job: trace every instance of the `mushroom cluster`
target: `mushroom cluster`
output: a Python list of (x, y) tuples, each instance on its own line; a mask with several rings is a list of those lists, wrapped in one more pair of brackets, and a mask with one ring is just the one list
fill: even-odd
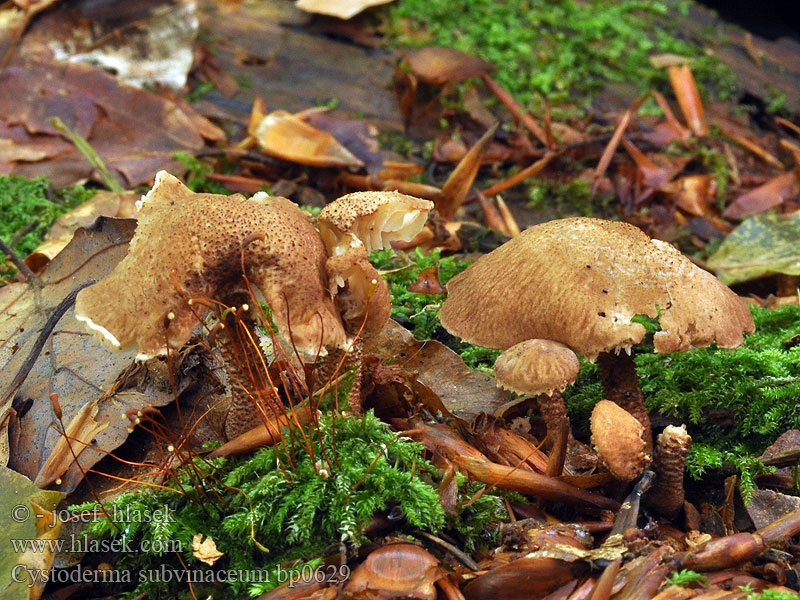
[[(654, 335), (655, 352), (668, 353), (716, 344), (723, 349), (740, 346), (744, 333), (754, 332), (754, 322), (746, 304), (714, 276), (696, 266), (669, 243), (654, 239), (630, 224), (591, 218), (567, 218), (535, 225), (477, 261), (447, 284), (448, 297), (441, 309), (440, 320), (446, 329), (470, 343), (517, 353), (516, 345), (532, 340), (548, 340), (559, 343), (590, 360), (598, 360), (605, 397), (627, 410), (643, 426), (644, 455), (652, 455), (653, 447), (649, 416), (638, 385), (631, 350), (644, 339), (645, 327), (633, 319), (639, 314), (658, 319), (661, 330)], [(510, 387), (501, 370), (499, 384)]]
[(433, 203), (394, 192), (352, 194), (336, 200), (319, 215), (317, 230), (306, 213), (289, 200), (260, 193), (252, 197), (194, 193), (166, 171), (157, 173), (154, 186), (139, 203), (138, 225), (126, 257), (100, 282), (79, 292), (76, 301), (75, 316), (117, 348), (137, 348), (139, 361), (164, 355), (185, 345), (198, 327), (198, 308), (191, 299), (204, 298), (225, 302), (243, 297), (248, 291), (247, 281), (270, 307), (272, 320), (285, 347), (295, 349), (306, 361), (349, 350), (356, 336), (380, 330), (389, 318), (390, 302), (387, 286), (367, 260), (368, 252), (396, 240), (408, 241), (421, 230)]

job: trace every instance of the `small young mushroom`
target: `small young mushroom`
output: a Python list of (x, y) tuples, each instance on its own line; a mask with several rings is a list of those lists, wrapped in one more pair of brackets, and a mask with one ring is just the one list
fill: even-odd
[(668, 517), (675, 517), (684, 506), (684, 474), (686, 462), (692, 441), (684, 426), (679, 427), (668, 425), (657, 438), (656, 455), (654, 461), (654, 469), (656, 473), (656, 479), (654, 484), (647, 495), (647, 503), (657, 511)]
[(312, 356), (326, 353), (328, 348), (346, 348), (346, 336), (338, 311), (329, 295), (325, 270), (326, 252), (322, 241), (302, 210), (284, 198), (267, 198), (263, 193), (247, 199), (237, 193), (231, 196), (194, 193), (166, 171), (159, 171), (153, 188), (140, 203), (138, 224), (127, 255), (107, 277), (77, 294), (75, 317), (102, 334), (113, 345), (120, 348), (137, 347), (140, 361), (183, 347), (198, 326), (197, 309), (187, 302), (192, 298), (219, 298), (242, 284), (244, 274), (266, 299), (280, 334), (298, 350)]
[(549, 340), (532, 339), (516, 344), (502, 353), (495, 363), (495, 373), (498, 386), (522, 395), (535, 396), (549, 433), (558, 432), (562, 422), (568, 418), (561, 393), (567, 385), (574, 382), (580, 370), (580, 363), (575, 353), (563, 344)]
[(631, 319), (639, 314), (658, 319), (661, 329), (654, 337), (655, 352), (668, 353), (716, 344), (723, 349), (740, 346), (744, 333), (754, 332), (753, 319), (745, 303), (717, 278), (696, 266), (668, 243), (650, 238), (638, 228), (625, 223), (582, 217), (555, 220), (532, 227), (477, 261), (447, 284), (448, 296), (439, 313), (443, 327), (472, 344), (505, 349), (525, 340), (538, 338), (558, 341), (591, 360), (598, 358), (606, 397), (626, 408), (642, 423), (648, 452), (653, 448), (649, 417), (641, 396), (630, 350), (644, 339), (645, 327)]
[(615, 478), (622, 481), (631, 481), (640, 475), (652, 460), (646, 449), (646, 443), (643, 436), (644, 426), (628, 412), (615, 403), (608, 400), (600, 400), (592, 412), (590, 423), (591, 429), (591, 440), (603, 462)]
[(357, 192), (346, 195), (327, 205), (318, 215), (318, 228), (331, 257), (345, 253), (351, 244), (351, 236), (355, 236), (364, 244), (367, 254), (387, 246), (393, 241), (409, 241), (421, 231), (433, 206), (432, 202), (396, 192), (386, 191), (382, 192)]
[[(351, 389), (349, 403), (354, 412), (360, 411), (361, 356), (362, 340), (380, 331), (390, 319), (391, 301), (388, 286), (368, 260), (369, 252), (384, 247), (394, 241), (408, 241), (418, 234), (426, 222), (428, 213), (433, 207), (433, 202), (394, 192), (356, 192), (341, 197), (327, 205), (318, 215), (317, 224), (329, 256), (326, 263), (326, 271), (332, 296), (340, 312), (348, 336), (354, 340), (342, 362), (342, 368), (349, 368), (358, 364), (358, 370)], [(336, 352), (322, 361), (317, 374), (320, 381), (332, 375), (341, 358)]]

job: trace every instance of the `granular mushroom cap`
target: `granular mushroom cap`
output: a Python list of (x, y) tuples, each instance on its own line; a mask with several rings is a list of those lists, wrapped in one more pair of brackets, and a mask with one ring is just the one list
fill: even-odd
[(558, 341), (593, 360), (599, 353), (627, 349), (641, 342), (645, 333), (644, 326), (631, 320), (636, 315), (658, 316), (662, 331), (655, 334), (654, 343), (657, 352), (674, 352), (716, 343), (725, 349), (742, 344), (743, 334), (755, 331), (752, 317), (744, 302), (717, 278), (696, 266), (670, 244), (650, 238), (638, 228), (626, 223), (579, 217), (551, 221), (530, 228), (476, 262), (448, 283), (448, 297), (440, 312), (440, 319), (446, 329), (473, 344), (495, 348), (507, 348), (525, 340), (538, 338)]
[[(325, 352), (325, 346), (344, 347), (346, 338), (341, 320), (328, 292), (325, 271), (326, 252), (320, 236), (297, 206), (284, 198), (268, 198), (264, 193), (248, 199), (238, 194), (227, 196), (194, 193), (166, 171), (157, 173), (155, 185), (141, 202), (138, 225), (127, 255), (106, 278), (79, 293), (76, 300), (75, 317), (101, 333), (116, 347), (137, 347), (139, 360), (166, 354), (168, 346), (175, 350), (185, 344), (198, 324), (197, 314), (205, 309), (187, 304), (189, 298), (222, 298), (227, 290), (240, 289), (242, 282), (241, 249), (245, 240), (244, 265), (248, 279), (267, 301), (280, 334), (301, 351), (312, 355)], [(183, 289), (183, 295), (176, 289), (175, 282)]]
[(332, 202), (322, 209), (318, 216), (318, 228), (331, 256), (345, 252), (349, 244), (345, 234), (352, 234), (362, 241), (368, 254), (374, 250), (388, 246), (391, 241), (409, 241), (422, 229), (433, 206), (432, 202), (392, 191), (367, 191), (348, 194)]
[(533, 339), (516, 344), (505, 351), (497, 360), (495, 366), (495, 373), (498, 385), (503, 388), (521, 394), (529, 395), (551, 394), (555, 391), (562, 392), (567, 384), (575, 382), (580, 369), (580, 363), (575, 353), (563, 344), (549, 340)]
[(606, 400), (601, 400), (595, 407), (590, 418), (591, 434), (591, 441), (597, 450), (598, 454), (613, 476), (621, 481), (631, 481), (640, 475), (651, 461), (651, 457), (645, 452), (646, 443), (643, 438), (644, 428), (632, 415), (613, 402)]

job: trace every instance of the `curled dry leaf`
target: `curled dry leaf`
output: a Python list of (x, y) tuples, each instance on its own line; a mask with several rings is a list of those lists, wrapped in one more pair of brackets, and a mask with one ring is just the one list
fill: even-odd
[(753, 215), (778, 206), (783, 203), (785, 199), (796, 197), (800, 192), (800, 166), (791, 171), (782, 174), (736, 198), (726, 209), (723, 214), (726, 218), (738, 219), (746, 216)]
[[(90, 428), (105, 426), (94, 438), (95, 447), (86, 447), (78, 460), (85, 470), (107, 455), (101, 451), (113, 451), (127, 439), (129, 421), (120, 418), (120, 412), (149, 405), (160, 406), (173, 400), (169, 385), (146, 364), (133, 366), (135, 352), (116, 352), (108, 348), (75, 321), (73, 309), (69, 309), (58, 322), (27, 377), (13, 395), (0, 399), (0, 436), (6, 441), (10, 419), (17, 418), (13, 430), (15, 434), (9, 441), (11, 453), (6, 450), (0, 457), (2, 462), (33, 479), (37, 479), (62, 437), (55, 428), (50, 395), (57, 392), (65, 424), (71, 424), (87, 403), (96, 403), (97, 413), (85, 423)], [(26, 362), (50, 314), (78, 284), (107, 275), (124, 256), (135, 227), (134, 220), (101, 218), (93, 227), (77, 229), (73, 241), (41, 272), (36, 289), (30, 283), (16, 283), (0, 288), (0, 382), (0, 390), (9, 390), (16, 375)], [(81, 471), (71, 467), (62, 475), (61, 491), (72, 491), (81, 479)]]
[(456, 416), (470, 421), (482, 412), (491, 413), (506, 401), (506, 395), (495, 386), (494, 378), (489, 375), (472, 371), (457, 354), (439, 342), (432, 340), (422, 342), (415, 339), (410, 332), (394, 321), (389, 321), (384, 329), (377, 335), (365, 341), (364, 355), (372, 354), (384, 360), (391, 360), (406, 369), (418, 371), (418, 380), (440, 397), (445, 407)]
[(703, 105), (690, 68), (686, 63), (681, 65), (671, 65), (668, 69), (670, 81), (679, 104), (687, 123), (695, 135), (702, 136), (708, 134)]
[(213, 566), (218, 559), (225, 555), (224, 553), (218, 550), (215, 542), (212, 537), (208, 536), (203, 541), (203, 533), (196, 533), (192, 539), (192, 549), (194, 557), (206, 564)]
[(90, 225), (100, 216), (128, 218), (135, 217), (135, 202), (140, 199), (140, 195), (133, 192), (117, 193), (103, 190), (96, 193), (91, 199), (58, 218), (46, 235), (43, 242), (24, 261), (37, 273), (50, 260), (58, 254), (69, 243), (78, 227), (85, 227)]
[(268, 114), (251, 126), (250, 133), (256, 140), (260, 149), (267, 154), (284, 160), (317, 167), (347, 167), (359, 168), (365, 165), (330, 134), (314, 127), (297, 115), (282, 110), (278, 110)]

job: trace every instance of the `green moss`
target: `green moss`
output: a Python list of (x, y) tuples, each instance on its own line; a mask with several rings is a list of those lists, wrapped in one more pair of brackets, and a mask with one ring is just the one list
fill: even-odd
[(213, 172), (213, 168), (206, 163), (185, 152), (175, 152), (173, 156), (185, 165), (189, 170), (185, 178), (186, 185), (194, 192), (229, 195), (235, 193), (219, 182), (209, 179), (207, 175)]
[(666, 580), (667, 585), (687, 586), (693, 583), (700, 583), (707, 584), (708, 580), (707, 577), (700, 573), (687, 569), (683, 569), (670, 575)]
[(591, 183), (583, 179), (572, 178), (567, 184), (540, 178), (531, 178), (527, 183), (529, 187), (528, 196), (529, 194), (528, 208), (545, 211), (553, 211), (559, 218), (573, 216), (580, 216), (610, 218), (614, 212), (612, 205), (613, 196), (591, 196)]
[[(587, 107), (592, 96), (610, 82), (632, 82), (644, 91), (653, 87), (668, 89), (666, 70), (653, 68), (648, 59), (652, 54), (672, 53), (690, 57), (693, 72), (703, 90), (709, 85), (720, 98), (729, 95), (735, 88), (732, 71), (697, 45), (685, 40), (685, 34), (674, 25), (670, 9), (666, 3), (625, 0), (608, 1), (592, 0), (586, 2), (534, 0), (511, 2), (496, 2), (492, 0), (401, 0), (390, 8), (392, 31), (398, 45), (441, 45), (453, 47), (486, 59), (497, 67), (495, 79), (521, 103), (530, 106), (545, 96), (551, 104), (578, 104)], [(687, 10), (685, 2), (678, 10)], [(420, 28), (428, 35), (419, 35)], [(576, 101), (575, 94), (584, 97)]]
[(796, 592), (773, 589), (767, 589), (762, 592), (749, 594), (746, 598), (746, 600), (798, 600), (800, 597)]
[[(425, 481), (439, 472), (423, 458), (421, 444), (394, 435), (387, 426), (370, 413), (358, 418), (322, 416), (314, 444), (316, 464), (307, 451), (296, 441), (291, 456), (293, 469), (283, 448), (264, 448), (248, 459), (216, 459), (210, 463), (197, 459), (197, 468), (206, 474), (200, 489), (184, 470), (179, 477), (185, 496), (170, 490), (124, 494), (106, 507), (131, 514), (149, 514), (169, 506), (171, 518), (126, 523), (124, 537), (131, 547), (139, 547), (142, 540), (169, 548), (181, 544), (181, 557), (188, 567), (204, 572), (227, 569), (260, 570), (271, 573), (271, 579), (255, 583), (236, 582), (212, 589), (196, 583), (195, 594), (223, 599), (261, 594), (277, 584), (277, 567), (299, 567), (344, 542), (358, 544), (367, 541), (362, 529), (376, 512), (399, 505), (411, 527), (436, 532), (446, 524), (436, 489)], [(180, 561), (174, 553), (136, 552), (122, 554), (115, 568), (137, 571), (159, 568), (160, 564), (182, 572)], [(191, 552), (191, 540), (197, 532), (212, 537), (224, 556), (212, 567), (200, 563)], [(187, 591), (185, 582), (177, 587), (173, 584), (142, 582), (130, 595), (148, 592), (153, 596)], [(122, 539), (116, 529), (102, 517), (89, 525), (86, 533), (105, 539)], [(333, 465), (329, 466), (321, 459), (323, 446)], [(330, 470), (326, 477), (319, 473), (321, 467)], [(80, 507), (83, 511), (95, 508), (92, 504)], [(270, 548), (267, 554), (259, 545)]]
[[(797, 400), (800, 396), (800, 347), (787, 347), (784, 342), (800, 331), (800, 307), (789, 305), (773, 310), (751, 307), (757, 330), (738, 349), (722, 350), (714, 346), (673, 354), (655, 354), (652, 350), (652, 335), (658, 326), (650, 320), (647, 324), (649, 334), (637, 351), (635, 359), (641, 387), (649, 409), (686, 424), (695, 441), (687, 465), (689, 473), (698, 479), (706, 470), (718, 469), (728, 461), (742, 470), (742, 490), (752, 490), (753, 478), (765, 469), (755, 458), (784, 431), (800, 427), (800, 413), (797, 409)], [(596, 365), (584, 363), (575, 385), (564, 392), (577, 424), (585, 423), (593, 406), (603, 396)]]
[(401, 322), (413, 324), (413, 334), (418, 339), (430, 339), (441, 326), (438, 317), (439, 305), (446, 299), (446, 294), (422, 294), (408, 291), (408, 287), (417, 281), (421, 270), (437, 265), (440, 282), (444, 285), (455, 275), (467, 267), (471, 263), (451, 257), (441, 257), (441, 250), (437, 249), (427, 255), (418, 248), (413, 253), (403, 253), (388, 249), (373, 252), (370, 259), (374, 266), (383, 272), (383, 276), (388, 284), (392, 300), (392, 316)]
[(730, 177), (730, 167), (726, 157), (722, 153), (707, 145), (699, 145), (697, 148), (697, 155), (705, 171), (714, 175), (717, 186), (717, 191), (716, 196), (720, 209), (724, 208)]
[[(96, 190), (86, 188), (82, 186), (69, 186), (56, 190), (51, 187), (48, 179), (42, 176), (29, 179), (18, 176), (0, 176), (0, 237), (8, 244), (12, 246), (19, 256), (24, 257), (31, 253), (41, 242), (54, 221), (60, 216), (91, 198)], [(0, 285), (16, 273), (16, 268), (3, 257), (0, 263)]]

